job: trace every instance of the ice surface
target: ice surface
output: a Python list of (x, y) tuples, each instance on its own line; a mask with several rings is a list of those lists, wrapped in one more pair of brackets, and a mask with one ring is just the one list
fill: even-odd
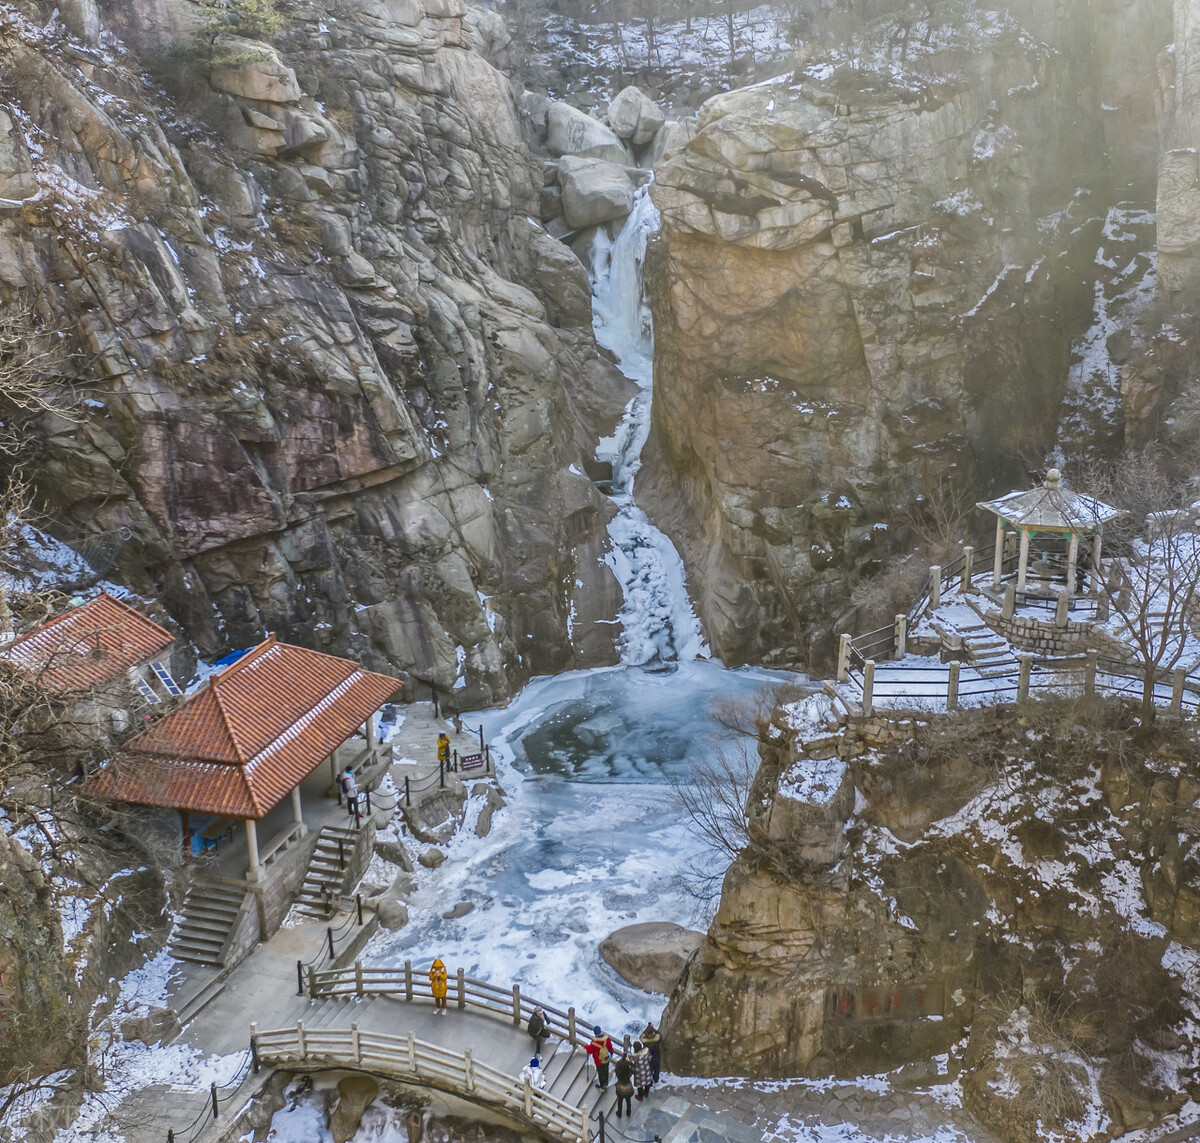
[[(365, 959), (397, 965), (408, 959), (423, 968), (440, 955), (451, 969), (501, 985), (517, 981), (532, 997), (562, 1008), (574, 1005), (582, 1019), (602, 1023), (610, 1032), (639, 1031), (648, 1018), (657, 1020), (666, 999), (628, 987), (598, 958), (598, 944), (614, 929), (637, 922), (666, 921), (704, 928), (708, 919), (682, 885), (688, 865), (712, 860), (671, 786), (710, 756), (719, 727), (712, 715), (717, 704), (796, 677), (754, 669), (728, 670), (711, 661), (695, 660), (662, 672), (624, 666), (534, 680), (508, 708), (481, 715), (509, 806), (495, 816), (490, 836), (475, 838), (471, 817), (446, 848), (449, 859), (436, 871), (418, 866), (409, 927), (375, 939)], [(442, 916), (461, 900), (476, 905), (465, 917), (445, 921)]]

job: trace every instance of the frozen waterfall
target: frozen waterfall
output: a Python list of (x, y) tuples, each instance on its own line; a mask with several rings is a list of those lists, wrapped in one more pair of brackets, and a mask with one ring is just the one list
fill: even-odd
[(596, 459), (613, 463), (612, 497), (619, 510), (607, 529), (613, 546), (607, 560), (623, 589), (621, 656), (624, 663), (633, 665), (709, 657), (699, 622), (687, 595), (683, 563), (669, 538), (651, 524), (634, 500), (633, 487), (650, 427), (653, 333), (643, 274), (647, 240), (658, 230), (659, 216), (646, 187), (638, 190), (632, 213), (615, 239), (599, 229), (591, 251), (594, 328), (597, 342), (612, 352), (622, 371), (641, 391), (631, 400), (613, 437), (600, 441)]

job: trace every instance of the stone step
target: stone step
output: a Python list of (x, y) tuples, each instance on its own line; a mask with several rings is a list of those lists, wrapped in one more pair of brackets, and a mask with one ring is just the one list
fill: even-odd
[(226, 903), (216, 904), (207, 902), (185, 901), (184, 912), (185, 917), (190, 920), (206, 920), (218, 923), (230, 923), (237, 914), (241, 906), (240, 898), (236, 903)]
[(170, 951), (172, 956), (177, 959), (205, 965), (220, 966), (220, 944), (214, 948), (209, 945), (197, 945), (190, 942), (177, 942), (171, 944)]

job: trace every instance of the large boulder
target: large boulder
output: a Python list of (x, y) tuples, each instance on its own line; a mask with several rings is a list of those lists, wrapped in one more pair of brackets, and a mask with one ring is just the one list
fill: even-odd
[(627, 926), (613, 932), (599, 946), (600, 955), (621, 977), (631, 984), (646, 991), (665, 995), (670, 994), (681, 975), (686, 960), (705, 938), (703, 934), (672, 923), (652, 922)]
[(546, 145), (551, 154), (558, 156), (568, 155), (598, 159), (623, 165), (632, 165), (633, 157), (629, 149), (609, 127), (565, 103), (556, 102), (551, 104), (546, 113)]
[(560, 180), (564, 215), (568, 224), (575, 229), (596, 225), (625, 217), (632, 211), (635, 188), (624, 167), (598, 159), (583, 159), (564, 156), (560, 168)]
[(378, 1083), (369, 1076), (351, 1074), (338, 1082), (338, 1099), (330, 1118), (330, 1131), (335, 1143), (347, 1143), (356, 1133), (366, 1108), (377, 1098), (379, 1091)]
[(695, 121), (683, 122), (667, 121), (659, 128), (643, 158), (645, 166), (652, 169), (659, 163), (667, 160), (685, 149), (695, 134)]
[(218, 42), (218, 47), (228, 53), (230, 59), (236, 61), (231, 66), (214, 68), (209, 78), (210, 85), (217, 91), (248, 100), (277, 104), (289, 104), (300, 100), (301, 94), (295, 71), (285, 63), (279, 53), (271, 46), (256, 40), (247, 40), (231, 36), (223, 36)]
[(607, 114), (609, 126), (618, 137), (630, 141), (636, 148), (651, 142), (665, 121), (665, 116), (661, 109), (636, 86), (630, 85), (621, 91), (609, 104)]

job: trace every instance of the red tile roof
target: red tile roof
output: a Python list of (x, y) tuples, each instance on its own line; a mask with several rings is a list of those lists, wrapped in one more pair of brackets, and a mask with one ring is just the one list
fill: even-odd
[(261, 819), (391, 697), (402, 685), (396, 678), (363, 670), (354, 662), (276, 641), (274, 635), (214, 677), (203, 690), (125, 744), (122, 754), (88, 781), (91, 793), (127, 803)]
[(16, 638), (3, 653), (13, 665), (35, 676), (37, 685), (46, 692), (59, 695), (86, 690), (118, 677), (132, 668), (154, 659), (174, 642), (171, 634), (133, 608), (104, 591), (99, 596)]

